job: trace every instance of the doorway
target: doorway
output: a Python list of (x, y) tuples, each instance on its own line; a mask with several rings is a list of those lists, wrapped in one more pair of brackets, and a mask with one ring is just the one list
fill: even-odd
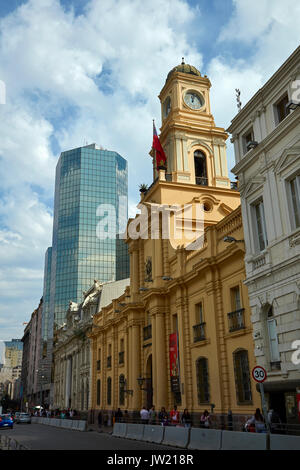
[(147, 360), (146, 369), (146, 382), (145, 386), (146, 390), (146, 406), (149, 410), (152, 407), (153, 403), (153, 392), (152, 373), (152, 354), (149, 356)]

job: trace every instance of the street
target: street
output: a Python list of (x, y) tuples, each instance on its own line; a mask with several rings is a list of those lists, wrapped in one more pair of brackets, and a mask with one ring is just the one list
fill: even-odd
[(93, 431), (82, 432), (62, 429), (49, 426), (31, 423), (33, 424), (15, 424), (13, 429), (1, 429), (0, 433), (7, 435), (32, 450), (128, 450), (136, 450), (134, 451), (146, 450), (150, 451), (155, 450), (171, 450), (175, 448), (155, 444), (114, 437), (106, 433), (100, 433)]

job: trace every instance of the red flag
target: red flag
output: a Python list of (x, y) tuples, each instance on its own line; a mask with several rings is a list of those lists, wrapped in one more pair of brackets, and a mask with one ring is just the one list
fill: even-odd
[(155, 126), (154, 121), (153, 122), (153, 141), (152, 148), (155, 149), (156, 153), (156, 163), (157, 171), (159, 166), (165, 166), (166, 160), (166, 156), (162, 147), (159, 140)]

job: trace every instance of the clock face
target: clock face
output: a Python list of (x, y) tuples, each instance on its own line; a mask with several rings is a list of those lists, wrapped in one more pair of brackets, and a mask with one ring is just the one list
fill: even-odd
[(192, 109), (199, 109), (203, 106), (204, 102), (204, 99), (201, 94), (193, 91), (189, 91), (185, 94), (184, 99), (185, 103)]

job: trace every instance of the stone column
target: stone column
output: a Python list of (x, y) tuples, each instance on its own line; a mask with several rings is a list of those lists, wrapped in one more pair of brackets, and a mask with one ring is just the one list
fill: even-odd
[(65, 403), (65, 407), (68, 408), (69, 406), (69, 399), (71, 395), (71, 389), (72, 371), (72, 358), (70, 355), (67, 359), (66, 378), (66, 382)]
[(156, 351), (154, 351), (156, 358), (156, 362), (155, 366), (156, 370), (156, 379), (155, 383), (156, 391), (155, 395), (156, 401), (155, 406), (158, 411), (162, 406), (167, 407), (167, 372), (166, 351), (165, 316), (162, 312), (155, 315), (155, 339)]
[(137, 380), (140, 374), (140, 325), (134, 325), (131, 327), (132, 331), (132, 341), (131, 345), (132, 351), (132, 360), (131, 365), (132, 373), (131, 378), (132, 384), (131, 382), (131, 387), (133, 391), (132, 402), (132, 406), (134, 410), (139, 411), (141, 405), (140, 401), (141, 393)]

